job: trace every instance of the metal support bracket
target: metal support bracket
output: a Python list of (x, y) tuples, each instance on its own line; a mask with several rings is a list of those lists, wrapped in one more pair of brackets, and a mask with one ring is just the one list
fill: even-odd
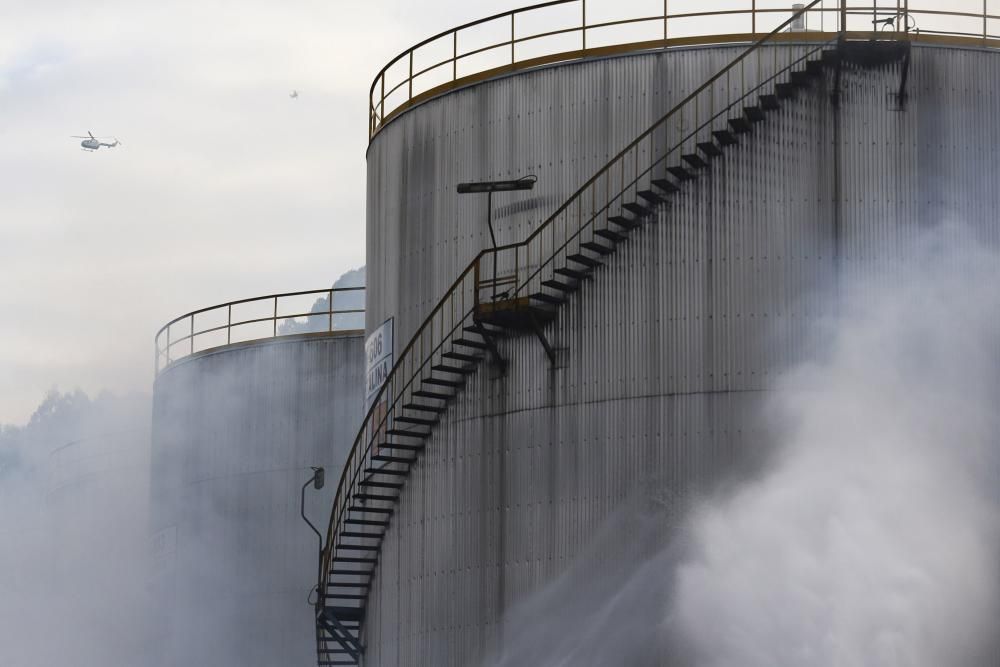
[(488, 347), (493, 358), (494, 363), (500, 368), (502, 373), (506, 373), (507, 363), (500, 354), (493, 338), (480, 321), (475, 321), (475, 326), (478, 332)]
[(347, 629), (337, 620), (335, 616), (328, 616), (322, 608), (317, 612), (317, 621), (341, 646), (350, 656), (356, 662), (360, 661), (360, 656), (365, 651), (359, 641), (351, 637)]
[(908, 82), (911, 63), (912, 49), (912, 42), (906, 42), (906, 50), (902, 60), (902, 64), (899, 89), (893, 96), (894, 105), (890, 110), (902, 112), (906, 110), (908, 98)]
[(839, 56), (837, 57), (833, 89), (831, 96), (831, 103), (836, 108), (840, 108), (842, 97), (842, 81), (843, 63), (846, 55), (844, 45), (846, 40), (843, 31), (838, 38), (837, 49)]
[(552, 367), (555, 368), (557, 364), (555, 352), (545, 336), (543, 331), (536, 318), (533, 312), (529, 317), (531, 328), (538, 338), (544, 349), (550, 361)]

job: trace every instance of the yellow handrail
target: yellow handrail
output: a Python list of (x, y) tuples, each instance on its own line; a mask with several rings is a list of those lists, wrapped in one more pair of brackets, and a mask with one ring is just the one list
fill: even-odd
[[(733, 8), (691, 12), (671, 12), (667, 1), (661, 14), (589, 22), (588, 16), (607, 13), (615, 5), (614, 0), (555, 0), (500, 13), (446, 30), (422, 41), (399, 54), (380, 70), (372, 82), (369, 97), (369, 136), (371, 140), (392, 117), (433, 96), (498, 75), (554, 63), (629, 52), (700, 44), (751, 43), (792, 11), (790, 0), (787, 8), (759, 7), (757, 0), (731, 0)], [(978, 39), (983, 45), (996, 46), (1000, 33), (991, 31), (991, 21), (1000, 21), (1000, 15), (989, 14), (987, 1), (983, 0), (981, 12), (971, 12), (910, 8), (908, 0), (826, 0), (806, 13), (808, 30), (829, 33), (845, 31), (861, 32), (884, 28), (936, 37), (953, 37), (958, 44)], [(557, 28), (532, 26), (552, 26), (552, 17), (547, 14), (564, 7), (572, 22)], [(478, 34), (489, 30), (502, 31), (503, 37), (476, 41)], [(624, 29), (642, 32), (642, 39), (621, 34)], [(1000, 23), (994, 23), (992, 30), (1000, 30)], [(577, 41), (570, 49), (567, 40)]]

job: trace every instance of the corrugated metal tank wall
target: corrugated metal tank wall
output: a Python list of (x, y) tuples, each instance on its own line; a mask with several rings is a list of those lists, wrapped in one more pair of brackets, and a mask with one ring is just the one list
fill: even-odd
[(299, 517), (300, 489), (312, 474), (309, 466), (326, 466), (328, 483), (323, 491), (307, 490), (307, 514), (323, 530), (342, 465), (362, 418), (363, 382), (363, 337), (359, 331), (335, 335), (283, 339), (229, 348), (183, 360), (160, 374), (155, 384), (152, 441), (152, 529), (154, 537), (154, 582), (164, 609), (162, 658), (165, 665), (302, 666), (315, 664), (314, 615), (306, 597), (315, 583), (317, 539)]
[(455, 186), (462, 181), (506, 179), (532, 174), (539, 178), (532, 192), (495, 195), (493, 221), (499, 245), (521, 241), (599, 168), (678, 101), (726, 64), (739, 52), (735, 47), (670, 51), (653, 55), (598, 60), (569, 67), (545, 68), (467, 88), (430, 101), (388, 123), (374, 139), (368, 150), (367, 233), (368, 299), (375, 305), (367, 320), (369, 331), (394, 315), (398, 351), (455, 278), (490, 241), (485, 195), (456, 195)]
[[(769, 442), (765, 406), (776, 375), (804, 356), (807, 331), (834, 306), (837, 270), (875, 274), (889, 268), (902, 243), (930, 225), (952, 217), (972, 224), (995, 241), (1000, 194), (990, 180), (1000, 167), (995, 145), (994, 91), (1000, 88), (1000, 53), (916, 46), (914, 50), (907, 110), (894, 111), (899, 66), (847, 72), (840, 111), (829, 102), (829, 89), (800, 94), (693, 189), (659, 209), (658, 222), (639, 231), (572, 298), (545, 333), (559, 350), (559, 369), (552, 370), (536, 338), (505, 339), (500, 350), (511, 362), (505, 377), (480, 368), (441, 421), (407, 483), (381, 553), (365, 626), (366, 665), (478, 665), (502, 643), (504, 612), (563, 572), (613, 512), (641, 488), (683, 498), (754, 466)], [(501, 242), (516, 241), (673, 101), (736, 55), (733, 49), (699, 49), (562, 66), (490, 82), (430, 102), (395, 119), (378, 135), (369, 153), (369, 323), (397, 316), (397, 350), (451, 281), (485, 243), (483, 202), (460, 201), (452, 192), (457, 180), (539, 174), (538, 208), (503, 216)]]

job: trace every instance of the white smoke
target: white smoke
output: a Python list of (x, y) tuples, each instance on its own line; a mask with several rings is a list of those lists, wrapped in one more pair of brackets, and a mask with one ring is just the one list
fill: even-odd
[(679, 567), (669, 625), (688, 641), (698, 666), (954, 666), (987, 664), (998, 618), (1000, 551), (996, 474), (1000, 451), (997, 411), (1000, 377), (1000, 256), (951, 228), (905, 252), (910, 258), (879, 278), (871, 274), (846, 283), (843, 309), (824, 359), (790, 373), (781, 386), (774, 407), (784, 426), (779, 456), (772, 470), (725, 500), (700, 509), (691, 521), (693, 555)]
[[(151, 400), (145, 395), (118, 397), (107, 393), (91, 398), (82, 392), (51, 392), (25, 426), (0, 426), (0, 667), (40, 667), (68, 662), (78, 667), (138, 667), (312, 664), (315, 656), (313, 613), (306, 596), (315, 579), (317, 540), (299, 518), (299, 484), (310, 478), (309, 464), (327, 464), (329, 478), (337, 479), (355, 424), (344, 421), (341, 433), (313, 418), (303, 419), (295, 403), (269, 404), (248, 380), (255, 368), (206, 363), (204, 368), (192, 364), (169, 371), (174, 374), (157, 427), (157, 450), (151, 451)], [(307, 511), (318, 524), (331, 505), (335, 484), (307, 496)], [(337, 293), (334, 309), (364, 308), (363, 293)], [(292, 383), (299, 369), (275, 361), (268, 371)], [(337, 287), (363, 284), (363, 268), (338, 278)], [(262, 452), (262, 430), (270, 430), (282, 444)], [(351, 326), (363, 328), (363, 314), (350, 314)], [(317, 390), (302, 386), (298, 399)], [(170, 412), (179, 401), (187, 409)], [(283, 430), (294, 423), (292, 436)]]
[(7, 667), (39, 667), (69, 661), (81, 667), (143, 664), (148, 653), (149, 636), (146, 557), (149, 442), (149, 404), (146, 396), (115, 397), (105, 393), (93, 399), (80, 392), (63, 394), (52, 391), (25, 426), (0, 428), (0, 665)]
[[(812, 361), (786, 372), (776, 387), (766, 417), (775, 439), (759, 474), (710, 498), (689, 498), (652, 517), (637, 511), (634, 503), (620, 510), (596, 536), (592, 551), (616, 554), (611, 561), (586, 553), (558, 580), (517, 605), (505, 618), (502, 655), (488, 659), (484, 665), (594, 666), (613, 664), (698, 667), (980, 667), (997, 663), (996, 629), (1000, 623), (1000, 417), (1000, 255), (957, 228), (944, 228), (909, 246), (886, 250), (868, 273), (849, 266), (838, 288), (825, 297), (839, 304), (837, 316), (818, 324), (812, 337)], [(650, 544), (663, 532), (673, 533), (668, 548), (656, 547), (651, 555), (624, 553), (618, 546), (639, 538)]]

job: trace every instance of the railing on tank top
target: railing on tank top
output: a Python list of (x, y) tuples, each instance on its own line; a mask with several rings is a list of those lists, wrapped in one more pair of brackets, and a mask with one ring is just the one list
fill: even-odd
[[(158, 331), (155, 337), (155, 371), (157, 375), (175, 362), (199, 352), (240, 343), (246, 343), (294, 335), (317, 334), (364, 329), (365, 287), (352, 287), (274, 294), (235, 301), (196, 310), (171, 320)], [(326, 301), (325, 307), (318, 307), (324, 296)]]
[[(723, 9), (703, 10), (704, 0), (653, 0), (662, 9), (656, 15), (620, 16), (622, 3), (611, 0), (554, 0), (483, 18), (440, 33), (421, 42), (397, 56), (376, 75), (369, 92), (370, 139), (394, 116), (422, 101), (446, 91), (499, 75), (548, 64), (646, 50), (701, 44), (750, 43), (783, 22), (794, 8), (791, 0), (723, 0), (711, 5)], [(1000, 46), (1000, 5), (989, 11), (998, 0), (962, 0), (961, 11), (937, 9), (938, 0), (825, 0), (801, 15), (789, 35), (773, 36), (777, 39), (804, 39), (811, 33), (894, 31), (915, 33), (917, 39), (926, 36), (956, 38), (951, 41)]]
[[(541, 280), (541, 271), (566, 254), (568, 247), (611, 205), (636, 189), (642, 178), (647, 178), (652, 165), (674, 155), (689, 145), (703, 128), (754, 93), (775, 82), (778, 77), (828, 45), (830, 34), (825, 42), (807, 47), (802, 55), (770, 53), (765, 56), (761, 50), (794, 21), (824, 0), (815, 0), (755, 42), (738, 57), (684, 99), (595, 174), (523, 243), (482, 251), (454, 281), (399, 354), (393, 368), (372, 401), (343, 468), (329, 522), (319, 590), (324, 590), (341, 526), (367, 469), (379, 467), (372, 457), (377, 454), (385, 432), (394, 427), (394, 418), (404, 405), (420, 400), (413, 393), (435, 364), (441, 363), (455, 336), (476, 321), (477, 312), (501, 286), (513, 291), (501, 299), (524, 295)], [(755, 76), (754, 68), (762, 71), (753, 85), (736, 91), (735, 85), (745, 85), (746, 76)], [(492, 283), (493, 267), (499, 260), (497, 286)], [(587, 206), (587, 215), (581, 214), (584, 201), (595, 201)], [(679, 141), (669, 146), (670, 136)], [(547, 249), (552, 251), (548, 257), (541, 256)], [(670, 127), (683, 119), (679, 127)]]

